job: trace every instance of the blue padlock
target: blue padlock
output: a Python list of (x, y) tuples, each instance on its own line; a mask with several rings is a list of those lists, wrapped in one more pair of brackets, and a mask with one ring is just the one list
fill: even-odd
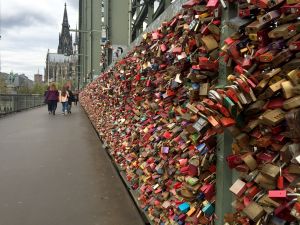
[(186, 202), (185, 202), (181, 204), (180, 204), (178, 208), (179, 208), (179, 210), (183, 213), (187, 213), (189, 210), (190, 209), (190, 205)]
[(150, 206), (151, 205), (147, 205), (143, 210), (146, 212), (147, 212)]
[(197, 83), (192, 83), (192, 87), (194, 90), (198, 90), (200, 87), (201, 86)]
[(202, 210), (205, 214), (206, 216), (210, 216), (214, 213), (215, 209), (213, 205), (209, 203), (209, 204), (206, 205)]
[(197, 201), (203, 201), (205, 198), (205, 194), (202, 192), (198, 194), (196, 198)]
[(157, 171), (158, 174), (161, 175), (165, 172), (164, 171), (163, 168), (159, 168)]
[(179, 219), (178, 215), (175, 215), (173, 219), (173, 220), (177, 222)]

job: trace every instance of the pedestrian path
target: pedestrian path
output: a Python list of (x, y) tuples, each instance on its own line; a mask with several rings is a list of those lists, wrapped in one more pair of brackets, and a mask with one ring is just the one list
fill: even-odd
[(99, 139), (82, 108), (78, 106), (73, 106), (71, 115), (63, 116), (60, 112), (60, 105), (55, 116), (48, 114), (46, 107), (39, 108), (14, 114), (0, 119), (0, 225), (140, 225), (144, 223), (105, 151), (101, 147)]

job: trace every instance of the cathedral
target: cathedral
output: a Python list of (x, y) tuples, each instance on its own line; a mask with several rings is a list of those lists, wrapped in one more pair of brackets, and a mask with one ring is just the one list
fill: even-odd
[(57, 50), (57, 53), (50, 53), (48, 49), (46, 60), (46, 66), (44, 76), (45, 83), (49, 83), (53, 82), (57, 83), (60, 87), (66, 84), (77, 87), (78, 76), (77, 63), (78, 60), (76, 47), (78, 43), (78, 37), (76, 32), (75, 38), (75, 42), (73, 44), (72, 36), (70, 33), (70, 26), (68, 21), (67, 8), (65, 3), (62, 27), (59, 36), (59, 42)]

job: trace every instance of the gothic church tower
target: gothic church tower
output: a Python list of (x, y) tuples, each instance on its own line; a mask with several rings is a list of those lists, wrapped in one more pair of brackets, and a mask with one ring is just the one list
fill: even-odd
[(68, 21), (67, 11), (66, 6), (66, 2), (65, 5), (63, 20), (61, 33), (59, 35), (59, 43), (57, 52), (58, 54), (71, 55), (73, 54), (72, 40), (72, 36), (69, 29), (70, 27)]

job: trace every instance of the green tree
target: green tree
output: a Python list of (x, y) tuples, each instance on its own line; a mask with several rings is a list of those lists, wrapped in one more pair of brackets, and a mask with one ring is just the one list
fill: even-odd
[(60, 90), (62, 89), (63, 85), (60, 81), (59, 83), (56, 83), (57, 89)]
[(23, 87), (19, 87), (17, 91), (18, 94), (31, 94), (31, 92), (30, 88), (26, 86), (21, 86)]
[(47, 88), (47, 85), (45, 84), (37, 83), (36, 82), (31, 90), (31, 93), (34, 94), (39, 94), (43, 95)]
[(6, 93), (7, 89), (6, 91), (6, 84), (4, 79), (2, 78), (0, 78), (0, 93)]

